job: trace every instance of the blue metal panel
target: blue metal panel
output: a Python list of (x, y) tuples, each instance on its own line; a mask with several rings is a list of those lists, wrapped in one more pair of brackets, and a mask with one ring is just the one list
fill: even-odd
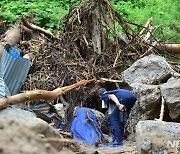
[[(1, 63), (2, 61), (2, 77), (4, 81), (4, 82), (8, 89), (11, 95), (15, 95), (15, 94), (19, 93), (20, 90), (27, 76), (27, 74), (29, 70), (31, 64), (29, 60), (24, 58), (19, 57), (21, 52), (20, 49), (19, 49), (14, 46), (8, 45), (8, 47), (7, 49), (5, 45), (4, 51), (3, 53)], [(13, 55), (16, 54), (16, 56)]]

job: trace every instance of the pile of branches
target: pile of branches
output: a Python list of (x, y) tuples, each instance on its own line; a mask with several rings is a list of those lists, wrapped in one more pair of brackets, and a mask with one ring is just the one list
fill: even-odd
[[(58, 32), (55, 36), (50, 33), (45, 33), (47, 37), (43, 36), (33, 39), (27, 41), (27, 38), (31, 34), (24, 33), (24, 37), (26, 41), (21, 41), (20, 46), (21, 49), (26, 52), (30, 50), (35, 55), (31, 69), (22, 90), (42, 89), (47, 90), (52, 90), (58, 87), (62, 87), (67, 86), (84, 79), (88, 80), (94, 78), (98, 79), (103, 78), (121, 80), (121, 72), (130, 66), (135, 61), (146, 54), (151, 50), (155, 49), (145, 41), (143, 34), (146, 28), (142, 28), (139, 32), (134, 32), (123, 18), (114, 8), (109, 2), (108, 0), (83, 0), (79, 6), (73, 9), (64, 17), (62, 21), (64, 25), (64, 31)], [(51, 103), (64, 102), (65, 104), (82, 105), (89, 95), (92, 90), (99, 83), (90, 83), (85, 86), (83, 86), (78, 89), (71, 90), (56, 100)], [(146, 36), (146, 40), (151, 37), (151, 33)], [(25, 19), (21, 22), (26, 25)], [(116, 29), (122, 29), (121, 33)]]

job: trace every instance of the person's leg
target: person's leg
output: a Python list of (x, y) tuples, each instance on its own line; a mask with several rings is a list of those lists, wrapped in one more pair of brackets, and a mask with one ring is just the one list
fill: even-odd
[(112, 113), (110, 117), (109, 123), (110, 129), (112, 133), (113, 137), (113, 141), (115, 141), (119, 143), (117, 144), (122, 144), (123, 138), (123, 128), (121, 124), (119, 122), (119, 112), (120, 112), (118, 108), (116, 106)]

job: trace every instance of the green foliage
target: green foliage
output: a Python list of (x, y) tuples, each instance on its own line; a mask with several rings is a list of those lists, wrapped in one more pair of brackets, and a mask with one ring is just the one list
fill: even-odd
[[(180, 27), (179, 29), (180, 21), (179, 9), (180, 10), (179, 0), (152, 0), (146, 1), (148, 0), (110, 0), (118, 12), (123, 15), (123, 17), (127, 20), (138, 24), (143, 25), (147, 22), (148, 18), (152, 17), (154, 20), (153, 25), (162, 25), (162, 29), (156, 34), (156, 38), (161, 39), (159, 40), (170, 42), (180, 42)], [(6, 19), (10, 27), (12, 25), (17, 21), (21, 15), (26, 15), (30, 13), (36, 13), (36, 18), (37, 24), (41, 27), (48, 29), (52, 31), (59, 30), (63, 28), (60, 22), (61, 18), (66, 14), (67, 14), (71, 5), (78, 5), (81, 0), (23, 0), (0, 0), (0, 19)], [(132, 27), (137, 30), (138, 30), (138, 27)]]
[[(36, 18), (37, 24), (41, 27), (52, 30), (50, 31), (58, 30), (62, 29), (62, 25), (60, 22), (61, 18), (68, 12), (70, 5), (69, 0), (50, 0), (52, 1), (46, 0), (4, 0), (0, 1), (0, 19), (2, 18), (8, 21), (9, 26), (13, 25), (19, 18), (22, 15), (26, 15), (31, 13), (35, 13), (36, 14)], [(75, 2), (76, 1), (72, 1), (71, 4), (74, 4)]]
[[(179, 11), (180, 9), (179, 0), (148, 0), (150, 1), (144, 0), (126, 0), (122, 1), (116, 0), (111, 0), (112, 4), (113, 2), (116, 9), (117, 9), (119, 13), (123, 15), (123, 17), (132, 22), (137, 23), (141, 25), (145, 25), (145, 22), (146, 24), (148, 18), (152, 17), (154, 21), (153, 23), (154, 27), (156, 25), (162, 25), (162, 29), (158, 31), (157, 31), (156, 35), (155, 35), (157, 39), (168, 42), (180, 42), (180, 16)], [(133, 27), (136, 28), (138, 27)]]

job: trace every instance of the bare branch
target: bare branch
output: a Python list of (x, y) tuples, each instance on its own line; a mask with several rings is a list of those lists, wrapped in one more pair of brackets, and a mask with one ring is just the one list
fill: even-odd
[(60, 95), (64, 93), (80, 86), (96, 80), (97, 79), (93, 79), (89, 80), (83, 80), (76, 83), (72, 85), (63, 87), (62, 88), (58, 88), (52, 91), (42, 90), (35, 90), (29, 91), (12, 96), (7, 96), (5, 97), (0, 100), (0, 109), (1, 109), (10, 105), (16, 104), (28, 101), (42, 100), (46, 100), (46, 101), (55, 99), (56, 98)]

